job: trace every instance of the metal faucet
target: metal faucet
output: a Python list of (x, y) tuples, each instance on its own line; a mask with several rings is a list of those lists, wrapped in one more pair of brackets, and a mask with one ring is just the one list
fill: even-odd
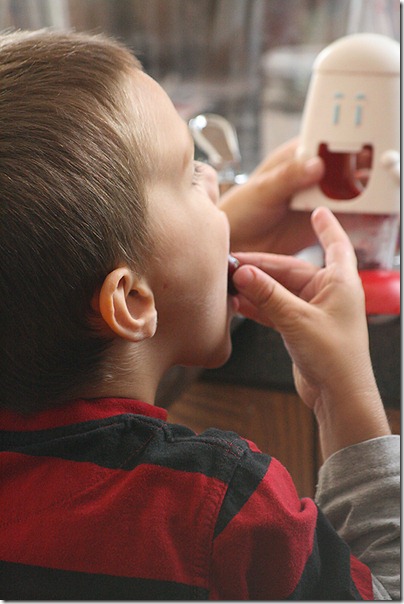
[(247, 180), (248, 176), (240, 172), (241, 158), (238, 139), (236, 131), (233, 125), (226, 119), (219, 115), (211, 113), (200, 114), (189, 120), (188, 124), (195, 143), (195, 159), (206, 162), (216, 169), (218, 176), (220, 193), (223, 193), (235, 184), (241, 184)]

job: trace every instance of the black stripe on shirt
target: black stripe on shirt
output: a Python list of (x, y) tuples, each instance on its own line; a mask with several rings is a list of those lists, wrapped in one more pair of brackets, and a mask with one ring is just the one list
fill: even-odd
[(318, 600), (322, 601), (331, 600), (346, 601), (363, 599), (357, 589), (352, 579), (350, 571), (350, 550), (348, 546), (337, 534), (328, 520), (319, 509), (317, 520), (312, 553), (308, 559), (300, 580), (294, 591), (287, 599), (292, 600)]
[(120, 577), (102, 574), (92, 574), (80, 572), (60, 570), (7, 562), (0, 562), (0, 598), (8, 600), (172, 600), (208, 599), (208, 593), (206, 589), (174, 582), (126, 577)]
[(32, 432), (12, 432), (0, 431), (0, 450), (17, 452), (33, 456), (49, 456), (79, 462), (90, 462), (109, 469), (132, 470), (140, 464), (153, 464), (177, 470), (189, 472), (199, 472), (209, 477), (218, 478), (227, 484), (231, 478), (235, 465), (249, 446), (234, 433), (211, 429), (200, 435), (196, 435), (186, 427), (168, 424), (161, 420), (128, 414), (71, 426), (67, 426)]
[(265, 454), (258, 452), (253, 452), (248, 448), (235, 469), (234, 474), (226, 494), (220, 511), (215, 529), (214, 537), (216, 538), (225, 528), (230, 521), (236, 516), (244, 505), (257, 489), (259, 484), (267, 472), (271, 461), (271, 457)]

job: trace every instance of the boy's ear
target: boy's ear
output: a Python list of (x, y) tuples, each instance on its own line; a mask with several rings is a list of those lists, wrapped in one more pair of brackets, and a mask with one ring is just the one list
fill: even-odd
[(144, 278), (140, 278), (127, 266), (115, 269), (107, 275), (99, 292), (98, 307), (100, 315), (111, 330), (120, 337), (135, 342), (154, 336), (157, 326), (157, 314), (152, 291)]

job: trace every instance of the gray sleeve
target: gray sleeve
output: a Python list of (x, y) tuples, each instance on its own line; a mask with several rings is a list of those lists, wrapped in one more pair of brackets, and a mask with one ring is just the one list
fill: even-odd
[(320, 469), (316, 497), (317, 503), (339, 534), (348, 544), (355, 555), (370, 568), (374, 579), (375, 599), (400, 599), (400, 436), (387, 436), (366, 441), (339, 451), (330, 457)]

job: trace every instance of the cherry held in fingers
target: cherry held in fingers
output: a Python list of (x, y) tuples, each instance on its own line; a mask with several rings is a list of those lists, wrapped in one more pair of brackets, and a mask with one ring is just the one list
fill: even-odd
[(240, 265), (240, 263), (235, 257), (230, 254), (228, 256), (228, 293), (233, 296), (237, 294), (238, 293), (236, 288), (233, 282), (233, 276), (235, 272)]

